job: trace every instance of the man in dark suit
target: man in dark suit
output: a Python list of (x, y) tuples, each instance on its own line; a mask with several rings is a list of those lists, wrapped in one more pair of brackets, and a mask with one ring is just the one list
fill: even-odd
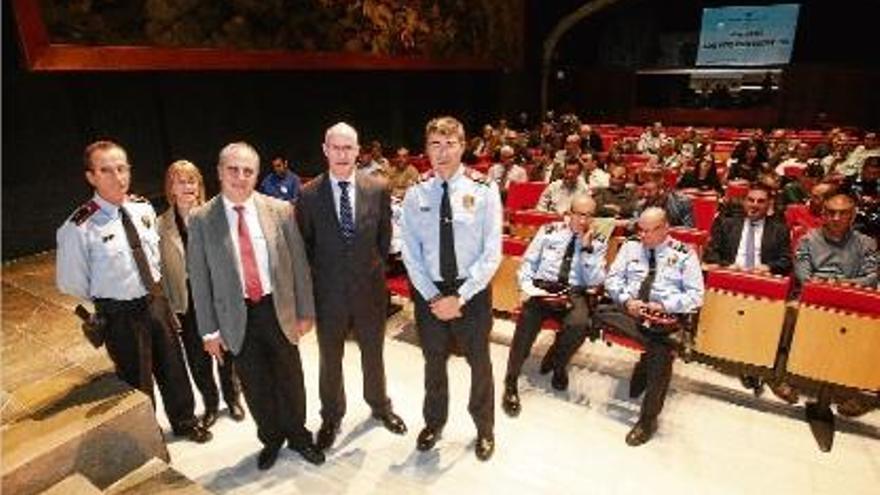
[(317, 448), (324, 450), (333, 445), (346, 409), (342, 364), (346, 333), (353, 331), (361, 351), (364, 395), (374, 417), (393, 433), (403, 434), (407, 431), (404, 422), (393, 411), (386, 390), (383, 354), (385, 322), (387, 314), (387, 292), (384, 261), (387, 257), (391, 238), (390, 196), (383, 183), (367, 174), (355, 170), (359, 148), (356, 130), (346, 123), (339, 123), (326, 130), (323, 150), (328, 162), (328, 171), (309, 183), (303, 191), (296, 209), (297, 218), (311, 265), (317, 311), (317, 331), (320, 354), (320, 371), (319, 375), (322, 424), (317, 436)]
[(314, 446), (311, 434), (305, 427), (305, 393), (302, 367), (297, 342), (312, 326), (315, 314), (311, 278), (302, 239), (289, 203), (254, 192), (259, 170), (259, 156), (248, 143), (238, 142), (227, 145), (220, 153), (218, 165), (221, 192), (190, 215), (187, 256), (190, 282), (199, 330), (206, 350), (222, 364), (227, 349), (231, 352), (242, 383), (245, 399), (257, 426), (257, 435), (264, 446), (256, 460), (260, 471), (273, 467), (284, 441), (312, 464), (324, 463), (324, 454)]
[[(772, 194), (765, 185), (757, 182), (751, 184), (743, 203), (745, 216), (719, 216), (713, 224), (711, 238), (703, 257), (704, 269), (711, 270), (721, 267), (733, 267), (758, 273), (788, 276), (793, 267), (789, 233), (785, 224), (775, 216), (767, 216), (772, 202)], [(798, 400), (797, 392), (782, 380), (771, 380), (766, 383), (776, 395), (787, 402), (794, 403)], [(760, 377), (742, 374), (741, 379), (744, 386), (760, 393), (763, 389), (763, 383)]]
[(757, 272), (778, 275), (788, 275), (792, 269), (792, 262), (789, 233), (785, 225), (775, 217), (767, 217), (772, 202), (770, 189), (759, 183), (754, 183), (750, 187), (744, 202), (745, 217), (718, 217), (712, 228), (711, 239), (703, 256), (704, 269), (711, 269), (729, 266)]

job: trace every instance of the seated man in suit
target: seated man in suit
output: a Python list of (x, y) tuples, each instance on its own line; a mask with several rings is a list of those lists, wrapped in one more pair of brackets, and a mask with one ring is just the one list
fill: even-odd
[(787, 275), (792, 271), (792, 262), (789, 235), (785, 225), (774, 217), (768, 217), (771, 200), (771, 191), (760, 183), (754, 183), (750, 187), (744, 202), (745, 217), (719, 217), (713, 224), (711, 238), (703, 257), (704, 269), (709, 270), (722, 266), (748, 270), (766, 274)]
[(634, 369), (630, 396), (639, 396), (644, 389), (645, 393), (638, 421), (626, 437), (626, 443), (631, 446), (638, 446), (650, 440), (657, 428), (657, 418), (662, 409), (672, 375), (673, 355), (673, 344), (669, 337), (670, 328), (649, 315), (663, 314), (676, 317), (695, 312), (703, 304), (704, 286), (699, 260), (693, 249), (669, 236), (669, 224), (664, 209), (650, 206), (640, 214), (638, 225), (638, 240), (627, 241), (621, 248), (608, 271), (605, 284), (606, 291), (614, 304), (601, 306), (596, 310), (595, 321), (606, 327), (611, 327), (642, 343), (646, 351)]
[[(792, 262), (789, 233), (785, 224), (776, 217), (768, 215), (771, 202), (771, 191), (765, 186), (757, 182), (751, 184), (743, 203), (745, 216), (718, 217), (713, 225), (711, 239), (703, 256), (704, 269), (708, 271), (721, 267), (729, 267), (763, 274), (786, 275), (791, 274)], [(789, 403), (797, 403), (797, 393), (785, 383), (780, 381), (772, 381), (767, 384), (777, 396)], [(758, 377), (744, 374), (741, 378), (744, 386), (758, 393), (763, 389), (763, 381)]]
[(565, 390), (569, 382), (565, 366), (586, 338), (591, 329), (590, 315), (585, 290), (601, 284), (604, 279), (605, 255), (607, 248), (607, 239), (595, 233), (591, 224), (596, 205), (592, 198), (582, 194), (573, 198), (566, 222), (556, 222), (542, 226), (528, 247), (518, 274), (520, 288), (530, 298), (524, 303), (516, 328), (509, 354), (502, 407), (509, 416), (518, 416), (521, 407), (517, 389), (517, 382), (522, 366), (540, 330), (542, 321), (549, 316), (563, 322), (563, 329), (547, 353), (541, 367), (542, 374), (553, 370), (552, 386), (558, 390)]

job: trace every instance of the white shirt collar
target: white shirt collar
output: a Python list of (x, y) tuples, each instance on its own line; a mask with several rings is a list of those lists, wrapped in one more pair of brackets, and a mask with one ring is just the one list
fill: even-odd
[[(250, 212), (255, 211), (254, 193), (252, 193), (244, 202), (239, 204), (244, 205), (245, 212)], [(225, 196), (225, 195), (220, 194), (224, 204), (224, 208), (229, 212), (236, 213), (234, 207), (240, 205), (235, 203), (234, 203)]]

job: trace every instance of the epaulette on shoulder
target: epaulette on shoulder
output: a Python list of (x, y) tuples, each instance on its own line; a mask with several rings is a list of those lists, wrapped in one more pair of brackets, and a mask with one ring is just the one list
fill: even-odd
[(551, 222), (544, 225), (545, 233), (549, 234), (561, 229), (565, 226), (565, 221), (554, 221), (556, 222)]
[(675, 239), (670, 239), (670, 246), (676, 251), (687, 254), (689, 251), (688, 245), (680, 241)]
[(127, 200), (131, 202), (138, 203), (144, 203), (149, 204), (150, 202), (148, 199), (142, 196), (132, 194), (128, 196)]
[(96, 212), (101, 208), (95, 200), (91, 200), (79, 207), (71, 217), (69, 220), (78, 226), (85, 222), (89, 218)]
[(489, 186), (490, 182), (487, 176), (476, 170), (472, 168), (468, 167), (464, 167), (463, 175), (471, 180), (476, 183), (485, 186)]

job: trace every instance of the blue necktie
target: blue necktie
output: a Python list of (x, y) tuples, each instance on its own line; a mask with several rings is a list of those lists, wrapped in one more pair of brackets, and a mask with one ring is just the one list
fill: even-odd
[(746, 240), (744, 262), (745, 268), (750, 269), (754, 268), (755, 264), (755, 231), (754, 222), (748, 219), (747, 223)]
[(355, 230), (352, 207), (348, 190), (350, 183), (346, 181), (339, 181), (338, 184), (341, 189), (339, 211), (341, 233), (346, 243), (350, 244), (354, 238)]

